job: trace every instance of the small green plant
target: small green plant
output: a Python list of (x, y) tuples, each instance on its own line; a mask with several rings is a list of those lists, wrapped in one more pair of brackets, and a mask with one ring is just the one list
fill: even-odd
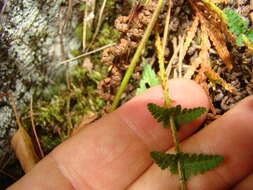
[(237, 12), (232, 9), (225, 9), (223, 12), (225, 13), (227, 22), (229, 29), (234, 36), (236, 37), (236, 41), (238, 46), (247, 45), (247, 42), (253, 43), (253, 29), (250, 29), (249, 26), (250, 23), (249, 20), (244, 20)]
[(143, 59), (144, 64), (143, 65), (142, 77), (141, 79), (139, 88), (137, 88), (136, 93), (136, 95), (138, 95), (143, 92), (149, 87), (151, 87), (159, 84), (160, 83), (159, 79), (156, 74), (154, 70), (153, 71), (151, 65), (147, 63), (147, 60)]
[(164, 62), (164, 56), (162, 47), (159, 35), (157, 35), (156, 46), (157, 48), (159, 65), (161, 82), (165, 99), (163, 107), (150, 103), (147, 105), (149, 110), (154, 118), (159, 122), (163, 122), (163, 128), (170, 128), (175, 149), (175, 154), (171, 154), (160, 152), (151, 152), (151, 156), (156, 164), (163, 170), (169, 168), (172, 174), (178, 174), (181, 186), (181, 190), (186, 190), (186, 186), (185, 182), (189, 179), (190, 175), (202, 174), (208, 171), (213, 169), (220, 164), (223, 160), (222, 156), (215, 155), (193, 154), (189, 154), (180, 151), (179, 139), (178, 141), (177, 133), (182, 125), (186, 125), (193, 121), (206, 112), (206, 108), (201, 107), (189, 109), (182, 109), (181, 105), (172, 106), (168, 91), (167, 82), (167, 78), (165, 73)]

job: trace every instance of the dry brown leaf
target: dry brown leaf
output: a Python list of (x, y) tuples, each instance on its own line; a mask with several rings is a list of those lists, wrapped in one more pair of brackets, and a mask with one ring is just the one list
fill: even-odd
[(11, 140), (11, 144), (21, 165), (21, 166), (25, 173), (29, 172), (36, 164), (39, 160), (39, 158), (35, 151), (31, 138), (27, 132), (26, 132), (21, 123), (19, 115), (17, 112), (15, 103), (13, 98), (12, 95), (9, 95), (12, 105), (14, 113), (16, 118), (16, 122), (18, 126), (18, 130), (17, 131), (14, 135)]
[(32, 141), (30, 137), (23, 127), (19, 127), (18, 131), (15, 134), (12, 138), (11, 140), (11, 144), (21, 165), (25, 173), (29, 172), (36, 164), (39, 160), (39, 158), (36, 153), (34, 149), (34, 147)]

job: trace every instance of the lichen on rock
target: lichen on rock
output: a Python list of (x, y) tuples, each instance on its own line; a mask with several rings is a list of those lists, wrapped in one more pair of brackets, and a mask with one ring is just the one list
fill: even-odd
[[(0, 33), (0, 46), (1, 50), (0, 57), (0, 77), (1, 81), (0, 86), (0, 95), (7, 93), (12, 94), (19, 109), (28, 101), (32, 93), (37, 87), (41, 87), (47, 83), (48, 77), (48, 70), (49, 64), (53, 63), (54, 56), (50, 55), (49, 48), (54, 42), (54, 39), (57, 34), (57, 17), (56, 15), (60, 5), (59, 1), (51, 0), (44, 1), (28, 0), (19, 1), (13, 0), (1, 0)], [(6, 132), (15, 129), (15, 122), (12, 111), (11, 106), (4, 104), (0, 104), (0, 132), (1, 136), (0, 141), (0, 160), (9, 153), (12, 152), (9, 143), (10, 134)]]

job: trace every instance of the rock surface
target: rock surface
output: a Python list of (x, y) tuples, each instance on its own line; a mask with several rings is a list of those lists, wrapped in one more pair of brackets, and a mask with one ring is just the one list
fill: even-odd
[(24, 0), (20, 1), (12, 0), (2, 0), (0, 3), (0, 9), (1, 13), (0, 20), (0, 93), (1, 97), (0, 106), (0, 167), (12, 153), (9, 141), (16, 127), (14, 117), (11, 106), (7, 98), (2, 95), (11, 94), (14, 98), (19, 110), (21, 110), (24, 104), (28, 102), (32, 93), (36, 89), (45, 87), (52, 76), (53, 72), (56, 68), (51, 66), (57, 61), (60, 61), (61, 54), (58, 35), (59, 31), (59, 26), (62, 22), (64, 16), (60, 14), (66, 11), (66, 5), (62, 6), (63, 1), (55, 0)]

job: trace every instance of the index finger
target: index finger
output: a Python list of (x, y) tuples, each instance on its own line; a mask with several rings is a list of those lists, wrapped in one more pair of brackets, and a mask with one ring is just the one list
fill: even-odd
[[(18, 183), (32, 186), (41, 187), (41, 189), (48, 189), (43, 187), (47, 184), (54, 183), (56, 189), (70, 188), (79, 189), (102, 189), (113, 190), (124, 189), (143, 173), (152, 163), (149, 154), (150, 150), (158, 150), (163, 151), (167, 149), (172, 145), (172, 141), (167, 130), (158, 127), (156, 122), (147, 110), (147, 103), (151, 103), (163, 104), (163, 96), (161, 87), (157, 86), (147, 91), (141, 95), (135, 98), (114, 112), (97, 121), (89, 127), (65, 142), (53, 151), (46, 159), (40, 163), (25, 177)], [(169, 81), (170, 94), (171, 98), (184, 107), (195, 107), (197, 106), (208, 107), (208, 100), (204, 91), (195, 83), (191, 81), (182, 79), (178, 79)], [(182, 139), (192, 134), (203, 121), (204, 116), (183, 129), (180, 133), (180, 138)], [(53, 175), (43, 168), (49, 167), (58, 173)], [(39, 174), (40, 178), (36, 178)], [(54, 176), (58, 176), (56, 180)]]

